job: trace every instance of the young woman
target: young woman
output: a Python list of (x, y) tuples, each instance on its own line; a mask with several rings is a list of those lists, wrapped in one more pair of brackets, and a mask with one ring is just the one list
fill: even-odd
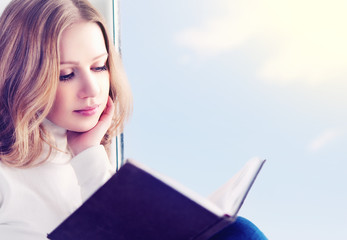
[[(123, 124), (131, 109), (131, 95), (119, 57), (114, 49), (102, 19), (95, 9), (85, 0), (13, 0), (7, 7), (0, 18), (0, 239), (33, 240), (43, 239), (82, 203), (115, 172), (114, 163), (115, 159), (109, 158), (109, 147), (111, 138), (122, 131)], [(245, 219), (240, 218), (235, 224), (216, 235), (214, 239), (265, 239), (258, 229)]]
[(5, 9), (0, 19), (0, 239), (46, 239), (46, 234), (52, 230), (66, 217), (70, 214), (114, 173), (113, 163), (115, 159), (108, 159), (109, 146), (111, 138), (122, 131), (123, 123), (131, 110), (131, 94), (119, 58), (114, 49), (102, 19), (92, 6), (85, 0), (14, 0)]

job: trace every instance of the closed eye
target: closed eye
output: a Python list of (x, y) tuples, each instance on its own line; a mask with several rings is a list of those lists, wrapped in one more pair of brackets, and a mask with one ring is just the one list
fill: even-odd
[(108, 70), (106, 66), (107, 65), (102, 65), (104, 66), (92, 68), (93, 71), (98, 72), (107, 71)]
[(69, 73), (71, 74), (61, 75), (59, 78), (59, 80), (62, 81), (67, 81), (73, 78), (75, 74), (74, 73), (74, 72)]

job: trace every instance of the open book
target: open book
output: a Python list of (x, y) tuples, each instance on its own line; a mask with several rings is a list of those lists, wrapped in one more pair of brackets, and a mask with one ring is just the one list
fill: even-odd
[(186, 240), (190, 239), (199, 240), (208, 239), (225, 227), (233, 222), (265, 160), (255, 158), (248, 161), (240, 172), (207, 199), (202, 197), (174, 181), (130, 159), (98, 190), (80, 207), (48, 235), (48, 239), (59, 240), (81, 239), (86, 240), (108, 240), (112, 239), (123, 240)]

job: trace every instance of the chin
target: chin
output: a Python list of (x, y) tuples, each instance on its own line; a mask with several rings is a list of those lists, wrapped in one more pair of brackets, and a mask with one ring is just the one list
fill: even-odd
[(75, 132), (86, 132), (90, 130), (95, 127), (98, 122), (98, 120), (94, 120), (96, 121), (83, 122), (79, 121), (78, 124), (73, 124), (67, 128), (67, 130)]

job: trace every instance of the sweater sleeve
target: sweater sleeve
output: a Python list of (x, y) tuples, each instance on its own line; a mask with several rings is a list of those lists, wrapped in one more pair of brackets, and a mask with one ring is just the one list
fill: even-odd
[(24, 226), (14, 226), (10, 224), (0, 224), (0, 233), (1, 239), (16, 240), (24, 239), (27, 240), (46, 240), (48, 239), (46, 235), (47, 234), (36, 232), (35, 230), (27, 228)]
[(86, 149), (71, 159), (71, 164), (76, 174), (81, 190), (82, 200), (84, 201), (87, 199), (100, 187), (113, 175), (115, 171), (112, 167), (109, 160), (106, 152), (103, 146), (99, 145)]

